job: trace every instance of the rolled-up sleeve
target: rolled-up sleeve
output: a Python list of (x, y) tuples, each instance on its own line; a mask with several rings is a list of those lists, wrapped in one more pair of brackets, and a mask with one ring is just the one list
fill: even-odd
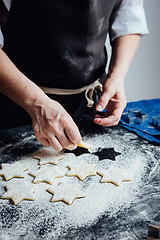
[(2, 35), (1, 26), (0, 29), (0, 48), (2, 48), (4, 44), (3, 33)]
[(115, 38), (125, 35), (132, 34), (138, 34), (143, 35), (148, 34), (148, 30), (145, 13), (143, 5), (143, 0), (117, 0), (117, 1), (114, 8), (110, 18), (110, 23), (109, 34), (111, 43)]

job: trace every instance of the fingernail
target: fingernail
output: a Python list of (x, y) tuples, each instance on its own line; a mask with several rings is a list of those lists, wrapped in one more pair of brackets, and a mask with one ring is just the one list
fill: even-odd
[(103, 109), (103, 107), (101, 105), (97, 105), (96, 110), (98, 111), (102, 111)]
[(94, 120), (95, 125), (96, 124), (99, 124), (99, 121), (98, 120)]

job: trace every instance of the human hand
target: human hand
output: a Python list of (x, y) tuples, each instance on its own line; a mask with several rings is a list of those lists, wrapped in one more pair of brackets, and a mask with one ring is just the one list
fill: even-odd
[(64, 148), (71, 150), (76, 149), (77, 145), (81, 140), (81, 136), (77, 126), (76, 125), (71, 117), (59, 103), (55, 101), (50, 99), (49, 97), (45, 96), (46, 97), (42, 99), (36, 100), (34, 104), (29, 111), (28, 111), (32, 119), (32, 125), (35, 136), (40, 143), (46, 147), (47, 147), (51, 146), (54, 150), (59, 151), (60, 151)]
[(126, 99), (124, 90), (123, 77), (112, 77), (108, 76), (103, 85), (103, 91), (102, 95), (99, 100), (96, 106), (96, 110), (99, 111), (106, 109), (106, 112), (102, 115), (96, 115), (95, 114), (94, 123), (104, 126), (116, 126), (118, 123), (121, 117), (123, 111), (126, 105)]

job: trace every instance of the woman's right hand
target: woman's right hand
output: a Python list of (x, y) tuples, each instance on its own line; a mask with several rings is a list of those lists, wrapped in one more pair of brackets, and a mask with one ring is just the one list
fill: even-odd
[(49, 97), (45, 95), (45, 98), (43, 95), (42, 99), (39, 99), (35, 101), (28, 111), (32, 119), (32, 125), (35, 136), (40, 143), (44, 146), (47, 147), (51, 146), (55, 151), (60, 151), (64, 148), (71, 150), (76, 149), (77, 145), (81, 140), (81, 136), (77, 126), (70, 115), (66, 112), (66, 111), (59, 103), (55, 101), (50, 99)]
[(0, 92), (9, 97), (13, 101), (19, 105), (23, 108), (28, 112), (32, 119), (33, 130), (36, 138), (43, 145), (47, 147), (52, 146), (57, 152), (65, 148), (72, 150), (76, 148), (78, 143), (81, 141), (81, 136), (78, 128), (71, 117), (59, 103), (55, 101), (50, 99), (38, 86), (29, 79), (21, 72), (17, 68), (3, 51), (0, 48)]

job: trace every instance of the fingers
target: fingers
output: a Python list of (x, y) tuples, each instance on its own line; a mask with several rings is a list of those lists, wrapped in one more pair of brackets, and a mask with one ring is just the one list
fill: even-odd
[(61, 136), (57, 137), (53, 134), (49, 134), (46, 136), (42, 137), (41, 134), (35, 134), (35, 135), (37, 139), (42, 145), (46, 147), (50, 147), (51, 146), (54, 150), (58, 152), (62, 150), (64, 148), (71, 150), (74, 150), (77, 146), (77, 145), (71, 142), (67, 137), (67, 135), (66, 137), (64, 132), (64, 136)]
[(49, 141), (45, 138), (41, 137), (43, 138), (40, 138), (36, 137), (39, 142), (44, 146), (46, 147), (50, 147), (50, 145)]
[(71, 142), (77, 145), (77, 144), (81, 142), (82, 139), (79, 131), (77, 126), (75, 125), (77, 124), (70, 123), (69, 125), (65, 127), (65, 132), (67, 136)]
[(103, 116), (99, 115), (95, 115), (94, 123), (104, 126), (116, 126), (120, 120), (122, 113), (125, 107), (125, 102), (123, 105), (123, 101), (120, 103), (116, 103), (112, 104), (112, 109), (109, 109), (109, 112), (106, 112)]
[(77, 126), (71, 117), (67, 114), (66, 116), (61, 117), (60, 122), (59, 120), (60, 126), (61, 128), (59, 132), (57, 132), (57, 136), (63, 147), (67, 149), (72, 150), (76, 148), (78, 143), (81, 141), (81, 136), (79, 130)]
[(48, 98), (40, 104), (34, 106), (34, 111), (31, 112), (32, 121), (32, 125), (34, 133), (38, 141), (43, 145), (47, 147), (51, 146), (51, 147), (57, 151), (61, 151), (64, 148), (68, 148), (66, 149), (72, 150), (76, 148), (78, 143), (81, 141), (81, 136), (78, 128), (71, 117), (59, 103)]
[(57, 135), (57, 139), (61, 145), (63, 149), (64, 148), (65, 148), (69, 150), (74, 150), (77, 146), (77, 144), (73, 143), (68, 137), (64, 131), (60, 132), (62, 133), (58, 132)]
[(36, 138), (42, 145), (46, 147), (50, 147), (50, 144), (47, 138), (46, 138), (41, 135), (38, 127), (36, 123), (35, 125), (35, 122), (32, 122), (33, 131)]
[(119, 120), (118, 118), (117, 120), (117, 117), (112, 115), (112, 116), (101, 118), (100, 116), (98, 119), (98, 115), (94, 120), (94, 123), (104, 126), (116, 126), (118, 124)]
[(96, 106), (96, 110), (99, 111), (100, 111), (104, 110), (112, 96), (114, 95), (114, 92), (110, 89), (106, 89), (108, 88), (104, 89), (103, 93), (98, 102)]
[(62, 119), (56, 122), (49, 121), (48, 124), (39, 126), (40, 125), (36, 123), (32, 124), (34, 132), (35, 135), (37, 139), (43, 146), (47, 147), (51, 146), (54, 150), (58, 152), (65, 148), (69, 150), (74, 150), (77, 146), (77, 145), (81, 140), (81, 136), (79, 132), (78, 128), (71, 118), (66, 119), (63, 121), (64, 118), (60, 118)]

